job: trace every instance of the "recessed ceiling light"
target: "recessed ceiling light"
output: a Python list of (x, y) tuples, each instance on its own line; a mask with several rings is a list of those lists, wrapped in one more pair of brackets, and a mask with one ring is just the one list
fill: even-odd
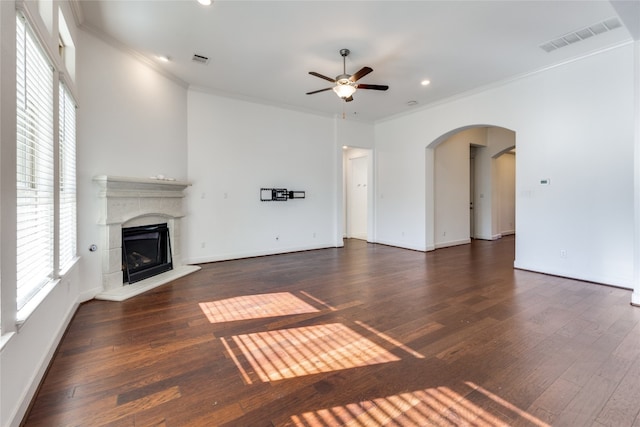
[(421, 84), (422, 86), (426, 86), (430, 84), (430, 80), (424, 79), (426, 80), (421, 81)]
[(165, 55), (159, 55), (158, 54), (157, 59), (163, 62), (169, 62), (171, 58)]
[(197, 0), (201, 5), (208, 6), (212, 4), (212, 1), (210, 0)]

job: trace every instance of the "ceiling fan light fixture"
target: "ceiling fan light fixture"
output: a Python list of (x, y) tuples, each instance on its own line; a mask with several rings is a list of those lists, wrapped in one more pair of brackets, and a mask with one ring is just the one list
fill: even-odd
[(341, 99), (346, 99), (350, 97), (355, 93), (356, 89), (353, 85), (339, 81), (338, 81), (336, 86), (332, 88), (334, 89), (333, 90)]
[(332, 90), (342, 99), (346, 102), (354, 101), (352, 96), (356, 91), (358, 89), (365, 89), (382, 91), (386, 91), (389, 87), (386, 85), (367, 84), (355, 83), (359, 80), (373, 71), (371, 67), (365, 66), (352, 75), (346, 73), (346, 56), (351, 52), (347, 49), (341, 49), (340, 53), (343, 58), (343, 73), (339, 75), (334, 79), (310, 70), (309, 74), (331, 82), (336, 84), (335, 86), (309, 92), (305, 93), (308, 95), (316, 94), (317, 93)]

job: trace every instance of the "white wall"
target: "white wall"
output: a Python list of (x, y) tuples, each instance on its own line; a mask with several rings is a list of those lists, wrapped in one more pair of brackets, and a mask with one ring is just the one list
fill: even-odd
[(497, 230), (501, 236), (515, 233), (515, 175), (516, 155), (512, 153), (505, 153), (495, 159), (496, 171), (497, 179), (496, 179), (498, 198)]
[[(433, 184), (433, 169), (425, 170), (425, 158), (433, 164), (433, 150), (425, 150), (425, 136), (423, 130), (424, 126), (419, 115), (411, 115), (376, 125), (375, 145), (376, 221), (375, 242), (418, 250), (433, 249), (433, 228), (427, 231), (425, 217), (430, 217), (433, 225), (433, 187), (426, 187), (425, 174), (429, 173), (429, 180)], [(425, 236), (428, 231), (432, 239), (431, 246), (427, 246)]]
[(632, 294), (632, 303), (636, 306), (640, 306), (640, 42), (639, 38), (640, 28), (636, 27), (634, 47), (634, 73), (635, 77), (634, 94), (635, 137), (634, 138), (634, 202), (635, 221), (634, 240), (634, 290)]
[[(15, 250), (16, 216), (15, 199), (16, 177), (15, 124), (16, 99), (15, 84), (15, 34), (16, 6), (13, 1), (1, 1), (0, 6), (0, 37), (2, 41), (2, 56), (0, 63), (1, 84), (0, 89), (0, 112), (1, 134), (0, 157), (2, 161), (0, 180), (2, 184), (1, 235), (1, 301), (0, 370), (0, 426), (18, 426), (21, 420), (55, 349), (77, 305), (78, 290), (80, 282), (77, 263), (49, 290), (45, 299), (18, 325), (16, 321), (15, 285), (16, 281)], [(72, 15), (67, 3), (54, 1), (44, 11), (49, 15), (42, 17), (35, 2), (24, 3), (25, 11), (31, 18), (30, 22), (38, 29), (53, 52), (57, 52), (58, 8), (65, 14), (67, 20), (72, 20)], [(75, 29), (70, 29), (72, 37), (76, 37)], [(73, 88), (73, 82), (68, 82), (68, 87)]]
[(78, 174), (79, 252), (84, 257), (81, 264), (83, 292), (90, 299), (101, 287), (101, 261), (100, 252), (89, 252), (88, 247), (92, 244), (102, 245), (102, 228), (97, 225), (99, 214), (97, 195), (98, 187), (91, 181), (95, 175), (109, 175), (146, 178), (160, 174), (181, 180), (187, 180), (187, 89), (168, 79), (134, 57), (108, 44), (89, 33), (80, 31), (78, 50), (78, 87), (80, 96), (78, 114)]
[[(2, 293), (0, 297), (0, 340), (7, 335), (6, 326), (14, 321), (16, 292), (12, 289), (15, 287), (3, 283), (5, 263), (14, 264), (15, 256), (6, 257), (6, 250), (1, 242), (10, 240), (8, 236), (14, 234), (15, 224), (15, 208), (7, 209), (7, 201), (15, 199), (16, 194), (14, 186), (15, 159), (16, 155), (15, 143), (16, 123), (15, 115), (16, 103), (16, 79), (14, 70), (16, 69), (15, 24), (14, 6), (12, 2), (0, 2), (0, 146), (0, 267), (0, 289)], [(11, 293), (5, 291), (4, 287), (11, 288)], [(2, 371), (0, 367), (0, 383), (2, 383)], [(15, 253), (15, 249), (11, 249), (11, 253)]]
[[(98, 224), (97, 190), (92, 183), (92, 176), (103, 174), (143, 177), (160, 174), (181, 179), (187, 179), (187, 156), (186, 89), (169, 80), (128, 54), (118, 50), (89, 34), (77, 30), (74, 25), (71, 31), (76, 43), (76, 83), (74, 92), (78, 95), (78, 240), (80, 260), (59, 282), (14, 335), (6, 334), (12, 331), (4, 327), (0, 343), (0, 426), (19, 424), (59, 341), (79, 302), (92, 298), (101, 288), (101, 266), (99, 254), (87, 251), (91, 243), (102, 244)], [(16, 54), (6, 50), (15, 44), (15, 7), (13, 2), (1, 1), (0, 10), (3, 55), (1, 61), (2, 89), (2, 161), (15, 162), (15, 126), (5, 126), (6, 117), (15, 116), (15, 81), (10, 76), (15, 73), (15, 63), (7, 59)], [(15, 215), (4, 215), (7, 200), (15, 200), (15, 166), (8, 162), (9, 167), (2, 166), (2, 237), (15, 233)], [(15, 320), (15, 309), (5, 309), (16, 297), (8, 298), (16, 282), (3, 280), (2, 325), (11, 325)], [(3, 266), (15, 264), (14, 240), (2, 238)], [(61, 2), (67, 23), (75, 22), (67, 2)], [(56, 34), (58, 2), (54, 2), (52, 22)], [(5, 96), (5, 85), (12, 86), (12, 96)], [(36, 2), (28, 4), (37, 15)], [(11, 179), (4, 180), (6, 173)]]
[(335, 121), (336, 125), (337, 143), (340, 146), (347, 146), (353, 148), (373, 149), (374, 145), (374, 128), (373, 124), (337, 118)]
[[(632, 287), (633, 245), (633, 140), (634, 136), (633, 97), (633, 46), (626, 45), (508, 83), (407, 115), (381, 122), (376, 125), (377, 230), (379, 241), (409, 248), (430, 248), (434, 241), (433, 230), (427, 225), (433, 218), (433, 200), (430, 193), (433, 179), (433, 155), (425, 147), (453, 129), (479, 124), (499, 126), (516, 131), (518, 149), (516, 175), (517, 190), (516, 227), (517, 236), (515, 265), (520, 268), (628, 287)], [(539, 181), (544, 178), (551, 178), (551, 186), (540, 186)], [(411, 242), (402, 236), (403, 232), (412, 236)], [(566, 259), (560, 257), (561, 249), (567, 253)]]
[[(186, 221), (186, 260), (195, 263), (342, 245), (337, 239), (337, 195), (342, 182), (337, 180), (342, 151), (336, 140), (335, 119), (227, 98), (191, 90), (188, 97), (189, 125), (188, 149), (189, 179), (193, 186), (188, 191), (188, 211)], [(261, 187), (305, 191), (307, 198), (282, 202), (260, 202)]]

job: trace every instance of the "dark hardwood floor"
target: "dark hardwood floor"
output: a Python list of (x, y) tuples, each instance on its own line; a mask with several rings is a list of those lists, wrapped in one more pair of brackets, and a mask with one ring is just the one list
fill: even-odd
[(93, 300), (80, 306), (58, 350), (25, 422), (25, 426), (264, 426), (545, 426), (640, 426), (640, 309), (631, 307), (629, 291), (513, 269), (514, 236), (495, 241), (477, 241), (473, 244), (423, 253), (347, 239), (346, 247), (208, 264), (198, 272), (122, 303)]

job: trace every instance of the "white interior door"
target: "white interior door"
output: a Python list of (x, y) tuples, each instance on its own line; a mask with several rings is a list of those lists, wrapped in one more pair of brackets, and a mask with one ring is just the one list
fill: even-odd
[(368, 156), (364, 156), (351, 159), (349, 158), (351, 174), (348, 187), (347, 203), (348, 229), (348, 237), (367, 240), (367, 201), (368, 160)]

